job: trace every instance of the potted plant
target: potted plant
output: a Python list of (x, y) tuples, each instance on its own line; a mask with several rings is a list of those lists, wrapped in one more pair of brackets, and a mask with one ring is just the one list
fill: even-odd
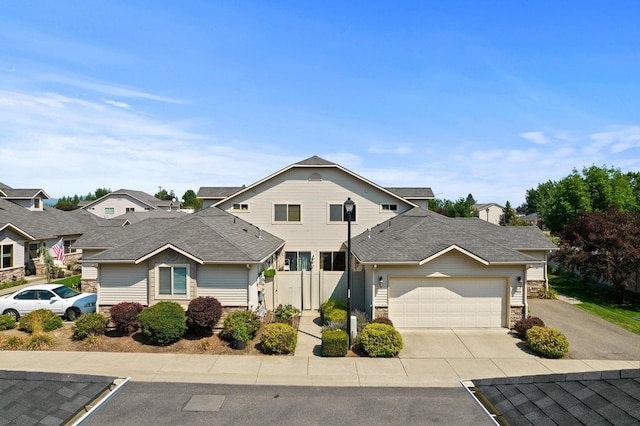
[(276, 270), (272, 268), (268, 269), (266, 269), (263, 271), (264, 277), (272, 277), (276, 275)]
[(250, 340), (250, 334), (247, 325), (241, 322), (237, 322), (234, 326), (231, 332), (232, 344), (233, 349), (243, 349), (246, 347), (246, 343)]

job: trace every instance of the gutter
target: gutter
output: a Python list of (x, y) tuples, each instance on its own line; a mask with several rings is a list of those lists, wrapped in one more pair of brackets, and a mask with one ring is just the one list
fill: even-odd
[(93, 405), (86, 405), (84, 409), (87, 411), (82, 415), (78, 414), (66, 424), (73, 426), (81, 425), (86, 420), (90, 417), (100, 408), (121, 390), (123, 386), (129, 383), (130, 377), (123, 379), (117, 379), (100, 395), (91, 402), (97, 402)]

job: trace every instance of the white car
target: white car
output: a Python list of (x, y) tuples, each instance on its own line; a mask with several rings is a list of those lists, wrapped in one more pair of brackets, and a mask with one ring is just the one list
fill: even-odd
[(43, 284), (23, 288), (12, 294), (0, 296), (0, 313), (10, 315), (17, 321), (23, 315), (39, 309), (48, 309), (59, 315), (67, 318), (72, 321), (78, 318), (82, 313), (92, 313), (96, 312), (96, 307), (97, 295), (90, 293), (80, 293), (68, 287), (58, 284)]

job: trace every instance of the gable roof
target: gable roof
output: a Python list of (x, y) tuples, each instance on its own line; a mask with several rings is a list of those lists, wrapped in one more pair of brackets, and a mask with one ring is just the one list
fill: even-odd
[(128, 196), (148, 206), (149, 208), (154, 209), (173, 205), (172, 200), (161, 200), (149, 194), (142, 191), (126, 189), (119, 189), (119, 190), (111, 192), (98, 199), (83, 205), (81, 209), (87, 209), (92, 205), (114, 196)]
[(15, 189), (11, 187), (0, 182), (0, 197), (10, 199), (31, 199), (35, 198), (39, 196), (43, 199), (48, 199), (49, 197), (43, 189)]
[(387, 190), (396, 194), (404, 198), (411, 199), (432, 199), (435, 197), (431, 188), (425, 187), (424, 188), (418, 187), (386, 187)]
[(173, 249), (201, 263), (236, 263), (241, 264), (262, 262), (284, 245), (283, 240), (228, 213), (218, 209), (205, 209), (197, 213), (187, 215), (182, 219), (148, 219), (135, 224), (122, 227), (115, 232), (104, 229), (100, 229), (82, 236), (74, 246), (81, 248), (106, 248), (106, 250), (86, 258), (87, 261), (137, 263), (156, 253), (165, 249)]
[[(288, 166), (267, 177), (248, 186), (242, 188), (223, 199), (219, 199), (214, 205), (218, 205), (227, 200), (242, 193), (249, 191), (266, 182), (295, 168), (330, 168), (337, 169), (369, 185), (378, 189), (411, 206), (416, 207), (416, 204), (405, 198), (360, 176), (337, 164), (314, 155), (314, 156)], [(205, 192), (201, 189), (198, 193)]]
[(454, 249), (485, 264), (507, 264), (540, 263), (535, 259), (519, 250), (552, 250), (557, 247), (536, 227), (499, 227), (476, 218), (450, 218), (422, 208), (416, 208), (386, 221), (352, 239), (352, 251), (361, 263), (423, 264)]
[(68, 212), (56, 209), (48, 206), (44, 206), (42, 211), (31, 211), (11, 202), (6, 199), (0, 198), (0, 228), (9, 223), (27, 233), (35, 239), (51, 239), (66, 235), (77, 235), (82, 233), (99, 225), (109, 223), (104, 219), (100, 218), (86, 211), (76, 210)]

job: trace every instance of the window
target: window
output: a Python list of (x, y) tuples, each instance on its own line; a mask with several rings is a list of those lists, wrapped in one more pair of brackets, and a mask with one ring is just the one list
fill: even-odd
[(346, 252), (320, 252), (320, 269), (327, 271), (346, 271)]
[(157, 279), (158, 285), (158, 294), (162, 295), (187, 296), (187, 267), (183, 266), (160, 266), (158, 269), (158, 275)]
[(64, 253), (73, 253), (77, 251), (76, 249), (72, 249), (70, 246), (77, 240), (64, 240), (63, 245), (64, 243)]
[(36, 290), (26, 290), (22, 292), (17, 294), (14, 298), (14, 299), (19, 300), (37, 300), (37, 295)]
[(289, 265), (289, 271), (310, 271), (312, 267), (311, 262), (311, 252), (285, 252), (285, 263)]
[(40, 245), (40, 243), (29, 243), (29, 257), (33, 259), (37, 258), (38, 257), (37, 253)]
[(301, 222), (301, 206), (298, 204), (276, 204), (274, 211), (274, 221), (281, 222)]
[(382, 203), (381, 208), (383, 211), (397, 211), (398, 209), (398, 208), (397, 204), (383, 204)]
[(12, 244), (10, 245), (2, 245), (1, 248), (1, 260), (0, 267), (3, 268), (9, 268), (13, 267), (13, 246)]
[(238, 211), (248, 211), (248, 204), (233, 204), (232, 209)]
[[(347, 222), (347, 214), (343, 204), (331, 204), (329, 207), (329, 222)], [(354, 221), (356, 220), (356, 207), (354, 204), (353, 208), (351, 220)]]
[(126, 213), (131, 212), (135, 212), (135, 207), (126, 207), (125, 210)]
[(114, 215), (115, 213), (115, 208), (111, 207), (105, 207), (104, 212), (105, 215)]

